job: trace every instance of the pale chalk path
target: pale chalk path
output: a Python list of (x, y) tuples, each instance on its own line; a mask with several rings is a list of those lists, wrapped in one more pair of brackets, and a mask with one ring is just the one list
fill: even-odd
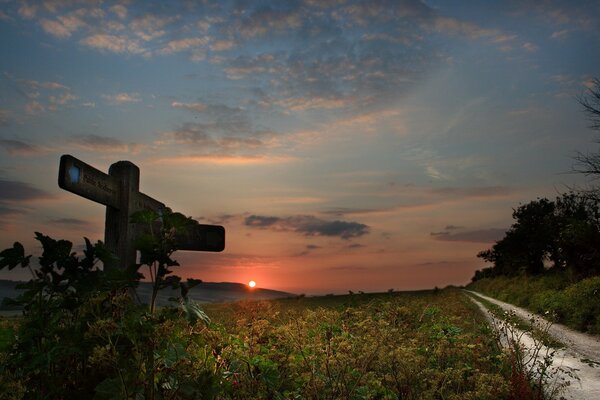
[[(568, 400), (585, 400), (600, 399), (600, 337), (577, 332), (560, 324), (553, 324), (548, 333), (556, 340), (564, 344), (566, 348), (557, 350), (554, 356), (553, 366), (560, 367), (566, 367), (574, 369), (579, 381), (567, 378), (571, 383), (560, 396)], [(533, 314), (526, 310), (507, 303), (502, 302), (475, 292), (468, 292), (497, 305), (507, 311), (513, 311), (521, 318), (527, 321)], [(469, 296), (479, 307), (489, 320), (493, 318), (482, 304)], [(528, 342), (533, 343), (533, 339), (524, 337), (524, 344), (528, 347)], [(536, 315), (536, 319), (544, 319)]]

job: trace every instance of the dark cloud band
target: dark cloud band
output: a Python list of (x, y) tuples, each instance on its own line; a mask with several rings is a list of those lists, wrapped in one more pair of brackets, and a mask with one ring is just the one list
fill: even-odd
[(307, 236), (322, 236), (339, 237), (343, 239), (348, 239), (362, 236), (369, 233), (369, 226), (356, 222), (351, 222), (338, 220), (330, 221), (325, 220), (309, 215), (302, 215), (283, 218), (271, 216), (266, 216), (252, 215), (245, 218), (245, 226), (257, 228), (267, 228), (280, 231), (291, 231), (303, 234)]

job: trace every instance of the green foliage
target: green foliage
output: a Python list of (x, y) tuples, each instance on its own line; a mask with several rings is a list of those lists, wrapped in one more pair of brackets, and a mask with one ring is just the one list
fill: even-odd
[[(213, 398), (217, 384), (213, 357), (207, 356), (201, 333), (209, 322), (205, 313), (187, 297), (187, 290), (200, 281), (191, 280), (185, 283), (171, 273), (170, 267), (178, 265), (170, 256), (176, 248), (176, 235), (179, 229), (190, 223), (188, 219), (167, 209), (162, 215), (145, 211), (134, 216), (134, 221), (148, 223), (151, 233), (140, 236), (141, 263), (130, 270), (104, 272), (97, 264), (109, 261), (112, 256), (100, 241), (94, 245), (86, 238), (83, 258), (72, 252), (72, 243), (36, 233), (36, 239), (43, 245), (38, 268), (32, 268), (22, 246), (18, 243), (0, 253), (0, 268), (14, 269), (18, 266), (30, 269), (32, 279), (20, 287), (26, 291), (12, 303), (23, 306), (23, 315), (13, 340), (1, 356), (3, 361), (0, 367), (0, 393), (9, 392), (16, 398), (50, 399), (55, 398), (88, 398), (109, 399), (134, 398), (154, 399), (163, 398)], [(148, 306), (137, 304), (131, 294), (142, 276), (138, 269), (148, 267), (153, 285), (152, 303)], [(178, 308), (169, 307), (156, 311), (154, 301), (158, 290), (167, 286), (180, 287), (182, 294)]]
[(600, 334), (600, 276), (584, 279), (575, 283), (570, 283), (566, 272), (555, 272), (543, 276), (533, 277), (499, 277), (482, 279), (470, 284), (468, 288), (488, 295), (500, 300), (526, 308), (535, 313), (550, 315), (558, 322), (578, 330), (596, 334)]

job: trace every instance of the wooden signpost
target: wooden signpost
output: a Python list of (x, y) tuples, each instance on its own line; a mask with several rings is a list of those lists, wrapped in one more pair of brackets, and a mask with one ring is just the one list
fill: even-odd
[[(159, 212), (166, 207), (163, 203), (139, 191), (139, 183), (140, 171), (138, 167), (129, 161), (120, 161), (111, 165), (107, 174), (85, 163), (70, 155), (63, 155), (60, 159), (58, 183), (61, 188), (106, 206), (105, 231), (105, 244), (118, 258), (118, 265), (106, 265), (105, 268), (125, 268), (135, 263), (136, 259), (135, 239), (142, 231), (140, 227), (130, 221), (132, 213), (142, 210), (153, 210)], [(225, 242), (225, 230), (222, 226), (197, 224), (192, 226), (190, 230), (181, 234), (178, 238), (178, 250), (219, 252), (224, 250)]]

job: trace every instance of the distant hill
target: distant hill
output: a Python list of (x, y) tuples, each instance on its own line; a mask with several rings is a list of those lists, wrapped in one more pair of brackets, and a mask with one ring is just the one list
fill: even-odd
[[(261, 299), (259, 300), (282, 298), (296, 296), (293, 294), (274, 290), (258, 288), (251, 289), (245, 284), (226, 282), (202, 282), (189, 291), (188, 297), (200, 303), (213, 303), (228, 302), (246, 299)], [(6, 297), (15, 299), (21, 291), (16, 289), (16, 285), (23, 282), (19, 282), (8, 280), (0, 280), (0, 302)], [(159, 292), (157, 305), (164, 305), (169, 304), (169, 298), (179, 296), (179, 291), (170, 289), (166, 289)], [(151, 283), (141, 282), (137, 290), (138, 296), (142, 302), (147, 303), (151, 296)], [(0, 305), (0, 310), (6, 310), (11, 308)]]

